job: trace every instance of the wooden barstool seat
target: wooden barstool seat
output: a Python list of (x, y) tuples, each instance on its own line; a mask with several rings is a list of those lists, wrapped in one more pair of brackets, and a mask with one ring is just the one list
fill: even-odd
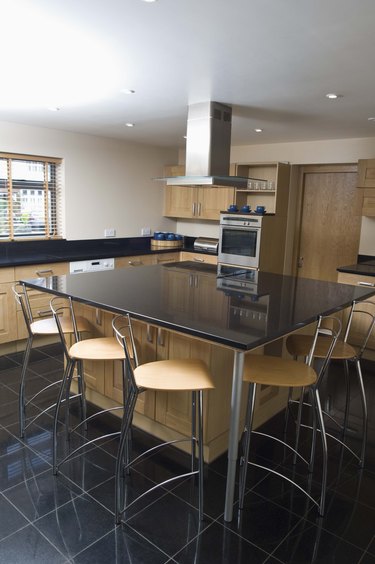
[[(18, 283), (13, 286), (13, 291), (16, 301), (21, 308), (28, 334), (28, 337), (24, 354), (20, 380), (19, 393), (19, 428), (20, 436), (24, 438), (25, 430), (40, 417), (47, 412), (55, 407), (54, 403), (42, 410), (26, 424), (26, 410), (28, 405), (33, 402), (46, 391), (57, 385), (61, 385), (61, 380), (48, 385), (42, 388), (30, 398), (26, 399), (25, 394), (27, 371), (34, 338), (40, 336), (48, 336), (59, 335), (59, 330), (54, 317), (38, 319), (34, 319), (27, 289), (23, 283)], [(83, 333), (89, 332), (93, 329), (91, 325), (85, 318), (78, 316), (75, 321), (76, 326), (74, 327), (71, 317), (64, 317), (61, 321), (62, 331), (66, 334), (73, 335), (76, 330), (79, 335)], [(78, 374), (79, 386), (79, 394), (77, 394), (81, 401), (83, 411), (84, 409), (85, 399), (82, 392), (82, 387), (80, 381), (80, 374)]]
[[(243, 439), (243, 453), (240, 459), (239, 494), (239, 509), (243, 509), (248, 464), (253, 465), (287, 480), (305, 494), (318, 508), (320, 516), (324, 514), (327, 472), (327, 446), (324, 422), (317, 385), (320, 376), (312, 366), (312, 357), (310, 353), (307, 363), (272, 356), (248, 354), (245, 358), (243, 374), (243, 380), (249, 384), (247, 408)], [(312, 437), (310, 460), (304, 459), (298, 451), (298, 429), (294, 447), (290, 446), (284, 439), (258, 431), (252, 430), (257, 385), (283, 387), (291, 389), (300, 388), (308, 390), (311, 396), (311, 403), (314, 407), (316, 416)], [(294, 463), (297, 457), (306, 463), (310, 472), (312, 472), (314, 460), (316, 435), (316, 420), (318, 421), (323, 453), (321, 490), (319, 500), (315, 499), (303, 488), (280, 471), (256, 463), (249, 460), (251, 435), (255, 434), (265, 438), (273, 439), (284, 445), (294, 453)], [(324, 365), (329, 361), (330, 355), (338, 337), (339, 328), (328, 339), (329, 343), (324, 360)], [(315, 343), (318, 336), (323, 318), (320, 318), (316, 328)]]
[[(345, 440), (345, 434), (347, 427), (350, 408), (350, 384), (348, 363), (352, 362), (355, 366), (362, 407), (362, 427), (361, 450), (358, 456), (345, 442), (334, 435), (327, 433), (327, 436), (338, 442), (357, 458), (361, 469), (364, 465), (367, 438), (368, 414), (366, 397), (361, 368), (361, 359), (375, 324), (375, 303), (371, 301), (358, 302), (354, 301), (351, 308), (343, 338), (337, 340), (331, 355), (331, 360), (344, 361), (344, 372), (346, 384), (346, 400), (343, 424), (339, 423), (330, 413), (329, 418), (342, 430)], [(288, 351), (295, 359), (308, 356), (312, 345), (313, 337), (308, 335), (298, 334), (292, 334), (286, 340), (286, 347)], [(322, 335), (318, 337), (314, 351), (314, 358), (321, 359), (325, 357), (329, 341), (328, 335)], [(361, 342), (354, 346), (349, 342), (352, 335), (352, 323), (360, 317), (362, 322), (363, 334)], [(324, 375), (323, 373), (317, 385), (319, 386)], [(294, 403), (290, 395), (289, 404)], [(328, 374), (327, 369), (324, 374)]]
[[(128, 333), (132, 334), (130, 317), (128, 315), (115, 318), (113, 322), (114, 331), (125, 352), (126, 373), (128, 378), (128, 397), (125, 406), (124, 421), (117, 458), (116, 471), (116, 502), (115, 513), (117, 525), (121, 522), (123, 514), (136, 502), (151, 491), (172, 481), (195, 475), (198, 475), (199, 498), (199, 518), (203, 520), (203, 391), (214, 388), (212, 376), (206, 364), (201, 359), (177, 359), (154, 361), (139, 366), (131, 362), (128, 346), (133, 340), (128, 338)], [(182, 440), (191, 442), (191, 471), (176, 475), (154, 486), (140, 495), (130, 503), (126, 503), (123, 480), (130, 471), (132, 464), (160, 448), (181, 442), (179, 439), (165, 442), (145, 451), (134, 460), (124, 464), (124, 449), (127, 442), (137, 397), (146, 390), (174, 392), (189, 391), (192, 395), (191, 437)], [(198, 447), (198, 466), (196, 470), (195, 458), (197, 445)]]

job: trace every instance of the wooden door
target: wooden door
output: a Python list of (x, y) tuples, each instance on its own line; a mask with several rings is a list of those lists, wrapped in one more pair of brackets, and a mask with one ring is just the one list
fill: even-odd
[(359, 245), (361, 222), (360, 200), (357, 187), (357, 165), (320, 165), (302, 167), (300, 176), (301, 212), (297, 240), (296, 251), (294, 255), (298, 276), (329, 281), (337, 281), (337, 267), (356, 263)]

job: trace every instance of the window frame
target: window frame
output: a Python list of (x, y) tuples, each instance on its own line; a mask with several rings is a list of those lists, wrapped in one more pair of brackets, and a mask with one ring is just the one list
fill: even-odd
[[(62, 238), (62, 165), (63, 161), (61, 158), (12, 153), (0, 152), (0, 160), (5, 161), (6, 171), (6, 178), (1, 178), (0, 183), (4, 182), (2, 186), (5, 196), (3, 200), (5, 203), (8, 226), (4, 235), (0, 234), (0, 242), (35, 240), (49, 240)], [(24, 190), (28, 191), (35, 190), (38, 195), (38, 191), (42, 189), (44, 201), (43, 219), (44, 233), (17, 233), (17, 224), (14, 214), (14, 198), (15, 194), (24, 194)], [(23, 180), (17, 179), (13, 180), (12, 175), (12, 165), (13, 161), (18, 161), (42, 164), (44, 169), (43, 179), (40, 183), (36, 181), (35, 189), (30, 186), (21, 187)], [(53, 172), (52, 179), (47, 178), (50, 165), (53, 167)]]

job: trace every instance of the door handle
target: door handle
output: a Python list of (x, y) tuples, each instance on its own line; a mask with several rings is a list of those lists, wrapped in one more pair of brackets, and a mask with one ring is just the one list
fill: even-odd
[(304, 257), (300, 256), (301, 257), (298, 257), (297, 263), (297, 267), (300, 268), (302, 268), (303, 267)]

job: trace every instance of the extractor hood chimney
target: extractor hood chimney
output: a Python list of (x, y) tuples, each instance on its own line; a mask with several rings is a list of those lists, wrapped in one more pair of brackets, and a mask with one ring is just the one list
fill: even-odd
[(209, 101), (190, 105), (188, 109), (185, 176), (170, 177), (162, 179), (169, 185), (185, 186), (192, 185), (205, 185), (230, 186), (247, 189), (249, 179), (236, 176), (229, 176), (231, 135), (232, 113), (232, 107), (217, 102)]

